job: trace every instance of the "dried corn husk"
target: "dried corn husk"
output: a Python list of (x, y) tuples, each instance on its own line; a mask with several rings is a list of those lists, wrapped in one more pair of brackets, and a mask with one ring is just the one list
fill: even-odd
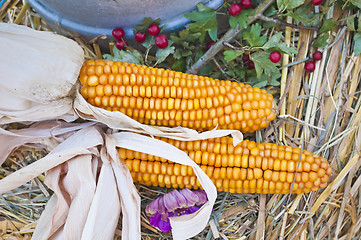
[[(72, 136), (65, 131), (69, 126), (64, 127), (64, 134), (59, 137), (67, 137), (45, 157), (27, 166), (0, 180), (0, 193), (4, 193), (24, 184), (42, 173), (46, 171), (46, 178), (45, 183), (55, 192), (38, 222), (33, 239), (64, 239), (74, 235), (78, 239), (99, 239), (99, 232), (102, 239), (112, 239), (116, 228), (120, 212), (122, 212), (123, 220), (122, 239), (140, 239), (140, 199), (127, 166), (119, 158), (116, 148), (120, 147), (158, 156), (180, 164), (188, 165), (192, 167), (208, 196), (208, 202), (197, 212), (190, 215), (171, 218), (172, 231), (174, 239), (184, 239), (192, 237), (204, 229), (209, 219), (217, 194), (215, 187), (209, 178), (194, 161), (189, 158), (186, 153), (165, 142), (142, 135), (129, 132), (106, 133), (98, 126), (90, 126), (83, 123), (81, 130), (74, 130)], [(29, 140), (28, 136), (13, 135), (20, 143)], [(38, 131), (30, 127), (28, 131)], [(96, 169), (100, 168), (99, 175)]]
[(36, 143), (40, 147), (45, 147), (49, 151), (53, 149), (60, 143), (64, 141), (68, 134), (72, 134), (76, 131), (85, 127), (90, 126), (96, 124), (90, 122), (81, 124), (77, 124), (69, 123), (58, 121), (44, 121), (33, 124), (31, 128), (26, 128), (19, 130), (13, 130), (7, 131), (1, 128), (0, 129), (0, 140), (1, 144), (0, 153), (0, 167), (6, 159), (11, 153), (15, 149), (25, 144)]
[(84, 59), (82, 48), (75, 42), (65, 37), (48, 32), (36, 31), (27, 27), (14, 24), (0, 23), (0, 44), (1, 48), (0, 69), (1, 74), (0, 89), (0, 124), (15, 122), (27, 122), (61, 118), (69, 120), (73, 120), (77, 118), (72, 109), (72, 91)]

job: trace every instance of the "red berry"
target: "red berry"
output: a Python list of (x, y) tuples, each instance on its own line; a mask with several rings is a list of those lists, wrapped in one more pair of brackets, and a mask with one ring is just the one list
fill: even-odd
[(270, 60), (274, 63), (275, 63), (279, 62), (281, 58), (281, 54), (277, 51), (275, 51), (271, 53), (270, 56)]
[(142, 31), (139, 31), (135, 33), (134, 37), (137, 42), (142, 43), (145, 41), (146, 37), (146, 33)]
[(247, 9), (252, 7), (251, 2), (251, 0), (241, 0), (241, 5), (245, 8)]
[(314, 51), (313, 58), (316, 62), (317, 61), (322, 59), (322, 53), (320, 51), (316, 51), (315, 53)]
[(116, 48), (120, 49), (118, 50), (123, 50), (128, 44), (124, 39), (120, 39), (118, 40), (117, 40), (115, 44)]
[(155, 38), (155, 43), (157, 47), (162, 49), (167, 47), (168, 45), (168, 41), (167, 37), (163, 34), (159, 35)]
[(254, 69), (255, 67), (254, 62), (251, 60), (249, 60), (248, 65), (249, 69)]
[(322, 0), (312, 0), (312, 4), (314, 5), (318, 5), (322, 3)]
[(216, 43), (213, 41), (211, 41), (207, 43), (207, 49), (209, 49)]
[(249, 61), (250, 59), (249, 55), (245, 54), (243, 54), (242, 57), (242, 61), (245, 63)]
[(231, 16), (236, 16), (241, 12), (242, 8), (242, 7), (239, 3), (236, 3), (232, 4), (229, 8), (229, 12)]
[(306, 63), (304, 69), (308, 72), (313, 72), (315, 69), (315, 63), (312, 61), (310, 61)]
[(112, 34), (115, 39), (119, 39), (124, 37), (125, 35), (125, 33), (123, 29), (121, 28), (115, 28), (114, 30), (113, 28)]
[(148, 33), (151, 35), (155, 36), (159, 34), (160, 30), (159, 26), (156, 24), (150, 24), (148, 28)]

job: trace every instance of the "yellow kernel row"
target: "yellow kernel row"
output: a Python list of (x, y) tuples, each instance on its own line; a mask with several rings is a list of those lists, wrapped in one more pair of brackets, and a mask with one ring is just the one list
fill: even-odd
[(257, 99), (241, 98), (238, 100), (233, 100), (227, 96), (219, 94), (208, 94), (212, 91), (207, 91), (203, 94), (197, 94), (197, 90), (202, 93), (198, 88), (193, 89), (170, 87), (161, 87), (153, 86), (153, 87), (122, 85), (113, 85), (105, 84), (107, 85), (87, 86), (83, 86), (81, 89), (81, 94), (87, 99), (92, 99), (98, 97), (108, 96), (143, 99), (146, 101), (146, 99), (156, 101), (168, 101), (168, 108), (172, 108), (175, 103), (175, 107), (180, 106), (180, 101), (190, 101), (194, 102), (194, 105), (203, 108), (209, 108), (234, 104), (240, 106), (232, 111), (237, 112), (241, 110), (264, 109), (272, 109), (272, 99)]
[[(310, 182), (313, 185), (319, 186), (323, 182), (328, 182), (328, 177), (324, 171), (316, 172), (287, 172), (287, 169), (282, 171), (268, 170), (263, 170), (259, 168), (226, 167), (202, 165), (200, 164), (201, 169), (210, 177), (214, 179), (223, 179), (246, 180), (259, 179), (263, 178), (265, 180), (277, 182), (286, 182), (291, 183), (294, 181), (297, 183), (301, 182), (306, 183)], [(194, 175), (193, 170), (190, 166), (182, 165), (179, 164), (161, 161), (151, 161), (136, 159), (126, 159), (125, 162), (129, 169), (131, 171), (143, 173), (151, 173), (169, 175), (180, 175), (184, 176), (189, 175)]]
[[(327, 186), (327, 182), (320, 183), (320, 180), (315, 184), (311, 182), (289, 182), (287, 181), (283, 182), (270, 180), (266, 180), (262, 178), (249, 180), (224, 179), (220, 178), (216, 179), (209, 176), (216, 187), (218, 191), (225, 191), (233, 193), (262, 193), (266, 194), (271, 193), (279, 193), (286, 194), (291, 192), (294, 193), (307, 193), (311, 191), (315, 191), (319, 189)], [(202, 187), (196, 176), (182, 175), (174, 175), (150, 173), (143, 173), (131, 171), (131, 174), (135, 182), (136, 182), (148, 185), (172, 188), (182, 188), (197, 189)]]
[[(231, 137), (220, 138), (195, 141), (188, 141), (188, 142), (164, 138), (159, 138), (178, 148), (187, 153), (190, 158), (200, 165), (205, 165), (217, 167), (235, 167), (268, 170), (281, 171), (293, 173), (294, 172), (315, 172), (321, 177), (331, 174), (332, 168), (328, 165), (327, 160), (308, 151), (304, 150), (300, 158), (301, 149), (288, 147), (269, 143), (257, 143), (253, 141), (245, 140), (234, 148)], [(165, 162), (167, 160), (149, 155), (127, 150), (121, 148), (117, 151), (122, 159), (136, 159), (152, 161), (160, 161)], [(271, 153), (265, 157), (259, 149), (271, 150)], [(276, 147), (280, 148), (277, 151)]]

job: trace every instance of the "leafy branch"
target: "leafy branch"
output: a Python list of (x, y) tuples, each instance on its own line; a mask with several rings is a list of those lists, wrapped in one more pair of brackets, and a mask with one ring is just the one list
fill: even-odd
[[(245, 29), (245, 27), (241, 27), (238, 25), (234, 28), (232, 28), (225, 33), (222, 38), (218, 41), (201, 57), (188, 69), (187, 73), (194, 74), (198, 73), (212, 58), (224, 48), (224, 43), (228, 43), (234, 39), (241, 31)], [(274, 0), (267, 0), (257, 7), (255, 11), (255, 14), (252, 16), (247, 24), (247, 26), (251, 24), (255, 21), (258, 20), (265, 10), (272, 4), (273, 4)]]

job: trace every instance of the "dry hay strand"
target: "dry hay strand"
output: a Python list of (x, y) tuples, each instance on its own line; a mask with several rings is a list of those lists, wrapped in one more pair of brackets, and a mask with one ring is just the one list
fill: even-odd
[[(361, 143), (361, 102), (360, 97), (361, 83), (361, 56), (353, 56), (352, 51), (353, 44), (351, 33), (344, 28), (340, 28), (331, 33), (330, 48), (323, 50), (323, 60), (317, 63), (316, 71), (310, 74), (304, 72), (304, 62), (284, 69), (281, 80), (279, 107), (280, 116), (269, 128), (257, 133), (257, 139), (276, 142), (309, 150), (326, 157), (331, 164), (334, 172), (327, 188), (320, 191), (297, 195), (291, 194), (282, 195), (234, 194), (219, 192), (209, 226), (193, 239), (211, 239), (215, 237), (222, 239), (265, 239), (269, 240), (280, 239), (361, 239), (361, 193), (360, 149)], [(37, 179), (9, 193), (1, 195), (0, 212), (0, 239), (30, 239), (40, 215), (51, 193), (43, 183), (44, 176), (39, 176)], [(22, 24), (39, 30), (52, 31), (32, 8), (18, 0), (6, 0), (0, 10), (1, 21)], [(170, 233), (163, 233), (151, 226), (144, 212), (145, 206), (158, 196), (170, 190), (142, 185), (137, 185), (142, 201), (142, 239), (171, 239)], [(293, 59), (284, 58), (283, 64), (303, 59), (316, 50), (311, 47), (315, 37), (311, 30), (286, 28), (285, 40), (287, 44), (297, 47), (298, 55)], [(37, 159), (46, 153), (40, 149), (21, 147), (14, 153), (0, 169), (0, 176), (4, 177), (19, 168)], [(72, 36), (83, 48), (87, 59), (101, 58), (101, 51), (95, 40), (89, 43), (77, 36)], [(326, 17), (335, 19), (349, 16), (350, 13), (334, 6)], [(121, 224), (115, 234), (115, 239), (121, 239)], [(10, 129), (19, 127), (15, 124), (6, 126)], [(292, 24), (292, 19), (287, 20)]]

